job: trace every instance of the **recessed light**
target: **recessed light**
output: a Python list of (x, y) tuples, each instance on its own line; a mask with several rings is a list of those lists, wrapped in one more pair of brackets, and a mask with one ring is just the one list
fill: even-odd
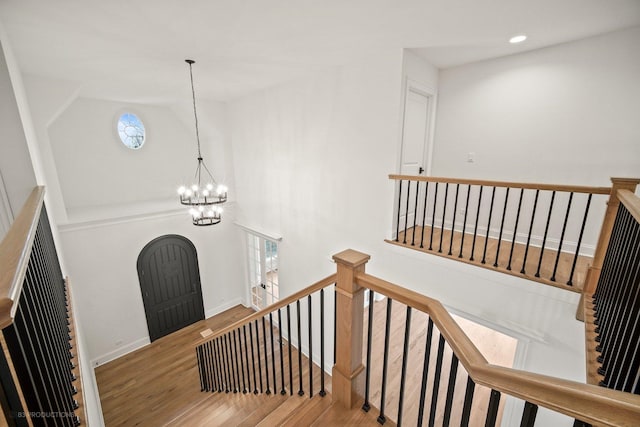
[(511, 44), (515, 44), (520, 43), (526, 40), (527, 38), (527, 36), (523, 34), (519, 35), (517, 35), (510, 38), (509, 41)]

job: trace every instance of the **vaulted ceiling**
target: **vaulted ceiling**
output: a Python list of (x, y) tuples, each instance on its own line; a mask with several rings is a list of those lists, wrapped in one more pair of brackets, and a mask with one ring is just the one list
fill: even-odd
[[(99, 2), (92, 0), (0, 0), (0, 19), (22, 72), (75, 82), (81, 85), (81, 96), (144, 103), (165, 103), (184, 98), (189, 78), (184, 58), (197, 60), (194, 70), (199, 96), (224, 101), (330, 66), (351, 62), (386, 48), (411, 48), (438, 67), (443, 68), (565, 42), (640, 24), (640, 0), (493, 0), (489, 1), (467, 0), (192, 0), (115, 0)], [(508, 45), (507, 38), (518, 33), (526, 33), (530, 38), (522, 45)]]

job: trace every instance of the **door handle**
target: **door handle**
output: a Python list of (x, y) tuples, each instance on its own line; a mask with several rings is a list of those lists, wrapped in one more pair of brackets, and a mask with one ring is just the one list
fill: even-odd
[(266, 289), (266, 285), (263, 283), (261, 283), (260, 286), (261, 288)]
[(421, 174), (424, 172), (424, 168), (421, 166), (420, 165), (418, 173)]

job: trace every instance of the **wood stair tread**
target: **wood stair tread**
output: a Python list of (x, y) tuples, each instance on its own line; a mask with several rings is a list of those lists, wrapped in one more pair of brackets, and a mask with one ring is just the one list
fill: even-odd
[(289, 416), (282, 424), (282, 426), (286, 426), (295, 427), (305, 425), (311, 425), (316, 420), (332, 405), (332, 397), (328, 394), (323, 397), (319, 395), (316, 395), (305, 403)]

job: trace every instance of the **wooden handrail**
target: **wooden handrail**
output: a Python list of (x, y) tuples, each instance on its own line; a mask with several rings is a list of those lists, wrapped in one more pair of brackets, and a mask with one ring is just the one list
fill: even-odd
[(29, 260), (31, 249), (40, 217), (44, 196), (44, 187), (40, 186), (34, 188), (12, 226), (0, 244), (0, 328), (4, 328), (12, 323), (14, 303), (20, 293)]
[(283, 308), (292, 303), (332, 284), (336, 282), (336, 275), (335, 273), (279, 301), (236, 322), (222, 329), (218, 330), (213, 334), (201, 339), (195, 343), (195, 347), (223, 335), (264, 316), (279, 309)]
[(634, 193), (627, 189), (623, 189), (618, 191), (618, 197), (620, 201), (626, 208), (636, 221), (640, 223), (640, 198), (635, 195)]
[(440, 302), (365, 273), (358, 273), (355, 280), (358, 285), (372, 290), (428, 314), (456, 355), (472, 379), (477, 383), (595, 425), (612, 426), (636, 426), (640, 417), (640, 396), (581, 383), (489, 364), (479, 351), (445, 309)]
[(441, 177), (422, 176), (389, 174), (389, 179), (396, 180), (406, 180), (424, 182), (432, 182), (456, 184), (483, 185), (483, 186), (516, 188), (568, 192), (607, 195), (611, 193), (611, 187), (578, 186), (576, 185), (564, 185), (533, 183), (511, 182), (470, 179), (465, 179)]

